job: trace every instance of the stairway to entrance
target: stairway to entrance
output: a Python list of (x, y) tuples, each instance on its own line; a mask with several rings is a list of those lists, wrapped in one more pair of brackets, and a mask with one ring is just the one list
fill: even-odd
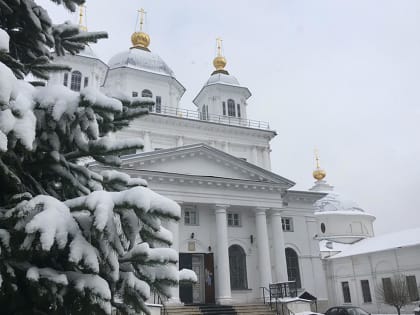
[(201, 305), (181, 306), (167, 306), (166, 309), (168, 315), (272, 315), (276, 314), (275, 311), (270, 310), (269, 305), (263, 304), (242, 304), (228, 305), (206, 304)]

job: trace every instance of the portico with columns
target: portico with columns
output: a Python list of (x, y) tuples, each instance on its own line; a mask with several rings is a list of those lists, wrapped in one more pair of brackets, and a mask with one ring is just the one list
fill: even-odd
[[(141, 177), (147, 180), (152, 189), (178, 202), (183, 210), (180, 222), (169, 222), (165, 225), (173, 234), (173, 247), (180, 252), (179, 268), (189, 268), (195, 271), (199, 279), (198, 283), (188, 287), (184, 285), (172, 289), (172, 297), (167, 303), (216, 303), (221, 304), (261, 302), (262, 292), (261, 287), (268, 288), (271, 283), (288, 281), (289, 278), (285, 248), (293, 241), (284, 236), (288, 232), (283, 232), (283, 216), (291, 219), (290, 208), (285, 201), (292, 202), (289, 195), (294, 193), (290, 189), (295, 183), (260, 167), (205, 144), (195, 144), (126, 156), (120, 169), (134, 177)], [(307, 200), (308, 205), (324, 194), (302, 192), (303, 196), (313, 198)], [(309, 277), (302, 279), (302, 285), (313, 288), (315, 284)], [(295, 227), (306, 241), (309, 236), (305, 230)], [(311, 271), (301, 270), (302, 276)], [(302, 248), (301, 256), (307, 255)]]

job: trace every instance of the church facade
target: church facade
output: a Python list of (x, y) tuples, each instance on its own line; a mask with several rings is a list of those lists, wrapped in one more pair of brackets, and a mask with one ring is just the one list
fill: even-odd
[(155, 103), (148, 115), (133, 122), (129, 128), (115, 135), (122, 138), (140, 137), (144, 139), (144, 150), (126, 155), (119, 170), (132, 176), (145, 178), (152, 189), (178, 202), (182, 208), (182, 217), (179, 223), (168, 223), (167, 228), (173, 233), (173, 247), (179, 251), (179, 267), (195, 270), (199, 281), (193, 285), (183, 285), (173, 289), (171, 303), (216, 303), (225, 304), (261, 301), (264, 288), (268, 288), (270, 283), (294, 280), (301, 291), (305, 290), (317, 296), (320, 301), (327, 301), (327, 289), (316, 235), (317, 225), (313, 210), (313, 203), (323, 197), (324, 193), (293, 190), (294, 182), (271, 172), (270, 142), (277, 134), (267, 123), (248, 119), (247, 108), (251, 92), (226, 70), (226, 60), (222, 55), (219, 41), (217, 55), (213, 62), (215, 69), (193, 101), (197, 109), (193, 111), (179, 108), (178, 104), (185, 90), (168, 65), (155, 53), (149, 49), (150, 37), (142, 31), (133, 34), (131, 48), (116, 54), (107, 64), (100, 60), (89, 46), (80, 55), (56, 57), (58, 62), (65, 62), (73, 68), (70, 72), (53, 74), (48, 84), (63, 84), (76, 91), (86, 88), (98, 89), (109, 95), (122, 95), (133, 98), (142, 97), (152, 98)]

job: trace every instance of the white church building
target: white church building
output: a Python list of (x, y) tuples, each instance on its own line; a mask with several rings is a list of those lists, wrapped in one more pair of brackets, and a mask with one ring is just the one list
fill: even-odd
[[(361, 302), (366, 290), (359, 286), (361, 279), (357, 274), (357, 259), (345, 251), (357, 244), (373, 238), (373, 217), (357, 207), (342, 200), (324, 180), (325, 172), (318, 167), (314, 172), (315, 186), (307, 191), (293, 190), (294, 182), (271, 172), (270, 141), (277, 135), (266, 122), (254, 121), (247, 113), (251, 92), (226, 70), (227, 61), (221, 52), (221, 42), (218, 40), (218, 52), (212, 63), (216, 67), (193, 100), (196, 110), (181, 109), (178, 105), (186, 89), (176, 78), (170, 67), (150, 49), (150, 36), (141, 30), (131, 35), (132, 46), (110, 58), (108, 63), (101, 61), (89, 46), (77, 56), (68, 55), (56, 58), (59, 63), (64, 62), (73, 68), (70, 72), (52, 74), (49, 84), (60, 84), (78, 92), (85, 87), (97, 89), (111, 96), (120, 95), (133, 98), (146, 97), (153, 99), (155, 105), (150, 107), (150, 113), (136, 120), (125, 130), (115, 136), (122, 138), (141, 137), (144, 141), (144, 150), (126, 155), (119, 170), (132, 176), (146, 179), (151, 189), (176, 201), (182, 206), (181, 222), (166, 224), (174, 236), (173, 247), (179, 251), (179, 267), (195, 270), (199, 281), (193, 285), (183, 285), (173, 289), (171, 303), (213, 303), (224, 304), (261, 302), (263, 291), (269, 284), (294, 280), (299, 290), (308, 292), (317, 297), (321, 311), (326, 306)], [(420, 278), (419, 255), (412, 268), (417, 268), (415, 275)], [(379, 272), (371, 269), (372, 277), (366, 278), (373, 284)], [(354, 298), (349, 302), (346, 298), (347, 290)], [(375, 258), (364, 258), (369, 265)], [(410, 268), (399, 261), (399, 268)]]

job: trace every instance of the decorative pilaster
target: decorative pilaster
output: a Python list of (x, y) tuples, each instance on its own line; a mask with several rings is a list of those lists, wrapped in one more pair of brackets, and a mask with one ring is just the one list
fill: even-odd
[(256, 146), (252, 146), (251, 151), (251, 155), (252, 159), (251, 161), (253, 164), (258, 165), (258, 153), (257, 148)]
[(145, 132), (144, 135), (144, 146), (143, 150), (146, 152), (148, 152), (152, 150), (152, 145), (151, 141), (150, 132)]
[(272, 283), (271, 265), (268, 236), (267, 230), (266, 213), (267, 208), (255, 208), (256, 225), (257, 239), (258, 263), (259, 275), (260, 280), (259, 287), (263, 287), (268, 288), (270, 283)]
[(184, 137), (182, 136), (178, 136), (177, 139), (177, 145), (176, 143), (177, 147), (185, 146), (184, 145)]
[(270, 155), (271, 149), (269, 147), (265, 147), (263, 150), (263, 158), (264, 168), (268, 170), (271, 170), (271, 164)]
[[(169, 221), (168, 226), (168, 230), (171, 231), (173, 238), (172, 246), (171, 247), (179, 253), (179, 222), (173, 221)], [(165, 303), (174, 305), (175, 304), (182, 304), (179, 297), (179, 285), (177, 285), (170, 288), (171, 296), (169, 300)], [(182, 208), (182, 202), (178, 201), (177, 202)], [(176, 264), (177, 268), (178, 270), (179, 268), (179, 263)]]
[(271, 217), (272, 239), (274, 256), (275, 272), (275, 282), (283, 282), (288, 281), (287, 268), (286, 258), (285, 253), (284, 238), (284, 234), (282, 226), (282, 222), (281, 211), (278, 209), (274, 209), (271, 213)]
[(216, 221), (216, 249), (215, 254), (216, 266), (215, 270), (216, 278), (215, 276), (216, 292), (216, 302), (220, 304), (230, 304), (232, 300), (231, 294), (230, 275), (229, 263), (228, 244), (227, 221), (226, 209), (229, 207), (226, 205), (215, 205)]

